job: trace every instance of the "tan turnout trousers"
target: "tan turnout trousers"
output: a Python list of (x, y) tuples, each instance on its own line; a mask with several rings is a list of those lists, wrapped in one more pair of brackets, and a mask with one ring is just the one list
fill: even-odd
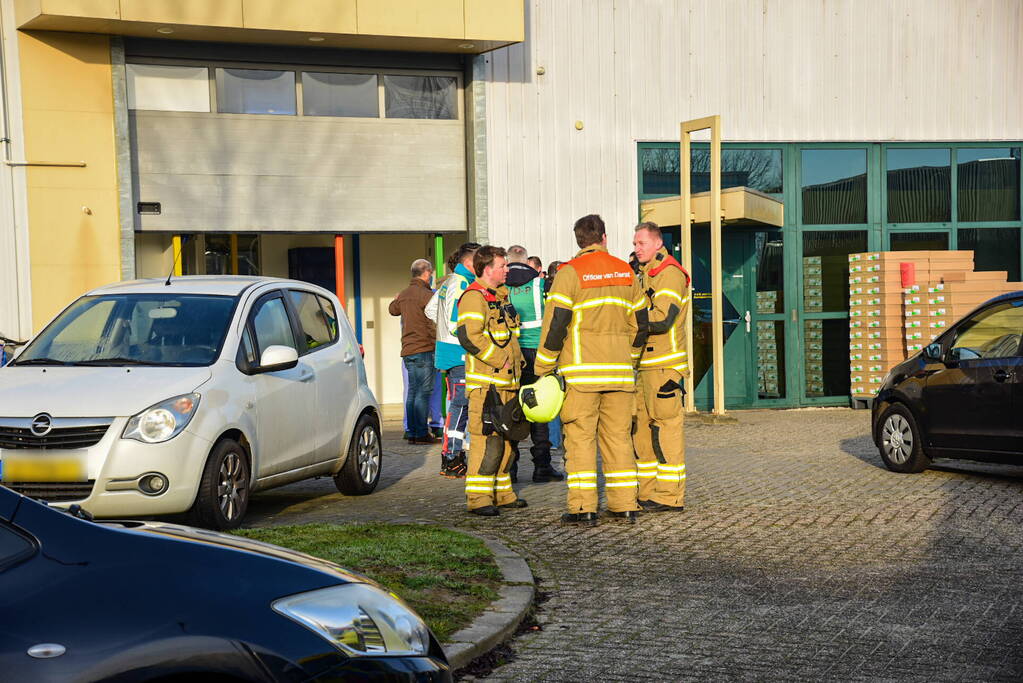
[(583, 392), (569, 386), (561, 414), (565, 444), (565, 456), (568, 488), (567, 503), (569, 513), (596, 512), (598, 507), (596, 460), (599, 445), (605, 479), (605, 490), (608, 510), (616, 512), (638, 510), (636, 464), (629, 441), (630, 429), (635, 393), (626, 391)]
[(681, 382), (681, 372), (670, 368), (659, 368), (639, 371), (639, 390), (636, 403), (636, 431), (633, 438), (636, 453), (639, 481), (639, 499), (653, 501), (672, 506), (683, 506), (686, 480), (683, 410), (679, 386)]
[[(468, 392), (469, 412), (468, 428), (471, 436), (465, 485), (468, 510), (493, 505), (503, 505), (514, 502), (517, 498), (513, 488), (508, 470), (512, 456), (511, 444), (497, 434), (484, 436), (482, 416), (488, 387), (474, 389)], [(503, 454), (499, 465), (494, 472), (480, 472), (484, 459), (488, 439), (500, 439), (503, 443)], [(498, 395), (503, 403), (511, 399), (517, 392), (506, 390), (498, 390)]]

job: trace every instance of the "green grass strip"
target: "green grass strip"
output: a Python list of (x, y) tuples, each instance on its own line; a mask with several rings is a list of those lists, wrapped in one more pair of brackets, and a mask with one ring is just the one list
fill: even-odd
[(501, 575), (490, 552), (481, 540), (460, 533), (430, 526), (367, 523), (363, 524), (314, 524), (238, 530), (236, 534), (291, 549), (333, 562), (374, 579), (405, 600), (425, 621), (442, 642), (467, 625), (498, 597), (498, 590), (502, 584)]

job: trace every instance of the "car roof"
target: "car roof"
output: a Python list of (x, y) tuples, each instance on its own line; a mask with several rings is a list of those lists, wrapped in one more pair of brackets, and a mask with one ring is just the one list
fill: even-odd
[(1023, 291), (1014, 291), (1016, 292), (1011, 292), (994, 297), (985, 302), (984, 306), (994, 303), (1003, 301), (1007, 301), (1023, 297)]
[(91, 296), (100, 295), (138, 293), (167, 293), (200, 294), (235, 296), (251, 287), (266, 284), (278, 284), (282, 286), (298, 286), (304, 288), (308, 287), (318, 291), (323, 288), (300, 281), (269, 277), (216, 275), (214, 276), (176, 276), (170, 279), (170, 285), (166, 284), (166, 278), (142, 279), (111, 284), (92, 290), (86, 294)]

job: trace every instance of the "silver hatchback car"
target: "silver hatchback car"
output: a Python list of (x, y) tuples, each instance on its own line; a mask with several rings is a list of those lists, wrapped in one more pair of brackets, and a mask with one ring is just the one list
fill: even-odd
[(189, 513), (193, 524), (218, 529), (234, 528), (242, 521), (252, 492), (316, 476), (332, 476), (342, 494), (361, 495), (374, 491), (381, 472), (380, 409), (368, 385), (359, 343), (335, 295), (305, 282), (269, 278), (193, 276), (119, 283), (91, 291), (68, 306), (0, 371), (0, 481), (16, 491), (63, 506), (76, 503), (99, 518)]

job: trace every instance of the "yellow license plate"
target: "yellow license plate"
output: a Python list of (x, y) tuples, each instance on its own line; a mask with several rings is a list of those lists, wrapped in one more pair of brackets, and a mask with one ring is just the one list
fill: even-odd
[(41, 452), (24, 452), (5, 450), (2, 459), (2, 481), (9, 482), (81, 482), (87, 480), (84, 456)]

